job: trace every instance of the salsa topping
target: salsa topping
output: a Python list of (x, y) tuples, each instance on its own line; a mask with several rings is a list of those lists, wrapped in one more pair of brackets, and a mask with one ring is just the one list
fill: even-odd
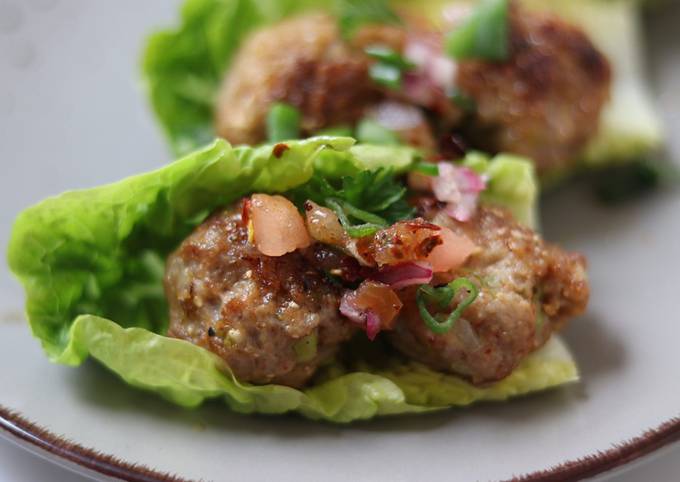
[(345, 292), (341, 300), (340, 312), (353, 322), (362, 326), (370, 340), (374, 340), (380, 331), (392, 329), (397, 316), (403, 305), (397, 295), (388, 285), (374, 281), (369, 280), (362, 282), (357, 290)]

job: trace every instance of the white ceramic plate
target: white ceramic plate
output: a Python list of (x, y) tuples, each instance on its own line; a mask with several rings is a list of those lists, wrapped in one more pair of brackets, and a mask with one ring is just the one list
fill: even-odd
[[(543, 213), (546, 236), (590, 256), (593, 298), (588, 315), (573, 323), (566, 335), (583, 372), (582, 384), (502, 404), (492, 404), (428, 416), (381, 420), (349, 426), (324, 425), (293, 418), (244, 417), (231, 414), (220, 403), (186, 412), (147, 394), (129, 388), (94, 363), (77, 370), (49, 365), (21, 319), (23, 295), (3, 265), (0, 269), (0, 430), (33, 450), (48, 451), (60, 462), (94, 474), (141, 480), (162, 480), (164, 474), (176, 474), (185, 479), (310, 481), (319, 480), (498, 480), (526, 474), (526, 480), (559, 479), (599, 474), (680, 438), (680, 378), (677, 374), (680, 270), (680, 194), (663, 191), (624, 208), (608, 209), (594, 204), (586, 191), (571, 187), (549, 197)], [(12, 219), (25, 206), (66, 189), (102, 184), (162, 164), (168, 157), (137, 82), (137, 58), (142, 39), (151, 27), (171, 23), (176, 15), (178, 1), (0, 0), (0, 243), (6, 246)], [(680, 158), (680, 96), (675, 83), (680, 77), (679, 7), (674, 6), (654, 16), (651, 33), (652, 78), (669, 127), (672, 151)]]

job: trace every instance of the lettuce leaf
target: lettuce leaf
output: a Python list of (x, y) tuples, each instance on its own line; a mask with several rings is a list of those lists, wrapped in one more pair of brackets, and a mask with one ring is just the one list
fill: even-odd
[(228, 67), (245, 36), (257, 28), (276, 22), (286, 17), (311, 8), (333, 8), (333, 0), (186, 0), (181, 11), (181, 23), (177, 29), (156, 32), (148, 39), (142, 61), (143, 77), (153, 107), (175, 154), (183, 155), (211, 141), (215, 136), (213, 125), (213, 106), (223, 73)]
[[(213, 104), (222, 78), (245, 36), (250, 32), (288, 16), (313, 8), (339, 12), (344, 2), (336, 0), (187, 0), (182, 10), (180, 24), (176, 29), (160, 31), (150, 37), (143, 56), (143, 76), (153, 108), (174, 152), (181, 155), (213, 139)], [(598, 0), (526, 0), (533, 8), (553, 10), (582, 26), (612, 62), (616, 75), (611, 100), (604, 113), (599, 133), (587, 150), (579, 168), (594, 168), (638, 159), (660, 147), (663, 139), (660, 120), (645, 82), (641, 51), (642, 37), (638, 23), (639, 7), (635, 2)], [(392, 0), (403, 9), (415, 8), (418, 15), (428, 14), (436, 21), (441, 21), (441, 8), (452, 0), (427, 0), (419, 2)], [(556, 172), (545, 181), (549, 184), (569, 173)], [(453, 0), (461, 3), (470, 3), (475, 0)]]
[(504, 206), (512, 212), (516, 220), (533, 228), (537, 227), (538, 217), (537, 200), (538, 192), (535, 170), (532, 163), (526, 159), (519, 156), (507, 154), (500, 154), (492, 158), (485, 154), (473, 151), (467, 154), (462, 163), (479, 173), (486, 176), (488, 180), (488, 189), (481, 194), (481, 202)]
[[(161, 169), (98, 188), (67, 193), (45, 201), (21, 213), (14, 226), (8, 253), (9, 266), (22, 282), (27, 294), (27, 315), (32, 330), (53, 362), (79, 366), (89, 355), (98, 360), (131, 385), (155, 392), (177, 404), (191, 408), (210, 398), (221, 398), (233, 409), (240, 412), (279, 413), (294, 411), (310, 418), (344, 422), (380, 415), (423, 412), (485, 400), (500, 400), (578, 379), (576, 369), (567, 351), (556, 341), (527, 359), (509, 378), (488, 388), (476, 388), (455, 377), (434, 372), (425, 367), (390, 354), (379, 363), (358, 356), (354, 366), (331, 365), (322, 371), (314, 385), (302, 391), (276, 385), (254, 386), (237, 382), (219, 357), (193, 344), (163, 336), (167, 328), (167, 307), (162, 287), (165, 258), (211, 211), (252, 191), (283, 192), (309, 181), (316, 169), (328, 176), (348, 174), (366, 168), (391, 167), (402, 173), (419, 159), (415, 150), (396, 146), (353, 146), (354, 139), (320, 137), (291, 143), (281, 157), (274, 156), (272, 146), (234, 147), (222, 140)], [(501, 157), (491, 160), (482, 157), (469, 163), (491, 178), (489, 199), (529, 213), (535, 200), (535, 187), (522, 192), (507, 188), (515, 176), (521, 186), (533, 180), (530, 163)]]
[[(169, 401), (188, 408), (196, 407), (208, 399), (221, 398), (232, 410), (243, 413), (282, 414), (288, 412), (297, 412), (309, 418), (343, 423), (385, 415), (429, 412), (456, 406), (466, 406), (478, 401), (502, 401), (512, 397), (578, 380), (578, 373), (568, 351), (556, 336), (547, 345), (527, 358), (509, 377), (487, 388), (475, 387), (457, 377), (435, 372), (420, 364), (395, 357), (388, 360), (386, 369), (365, 364), (361, 370), (329, 377), (309, 388), (302, 390), (276, 385), (254, 386), (238, 382), (221, 359), (212, 353), (188, 342), (162, 336), (141, 328), (124, 328), (107, 319), (86, 315), (78, 318), (70, 329), (70, 342), (57, 361), (68, 365), (79, 365), (90, 355), (116, 373), (129, 385), (157, 393)], [(337, 367), (331, 366), (325, 370), (332, 373)]]

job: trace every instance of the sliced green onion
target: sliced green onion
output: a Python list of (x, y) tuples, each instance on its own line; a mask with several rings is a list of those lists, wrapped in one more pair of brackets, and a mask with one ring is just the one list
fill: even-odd
[(296, 139), (300, 137), (301, 113), (294, 107), (288, 104), (282, 103), (274, 103), (271, 107), (267, 115), (266, 124), (267, 135), (268, 141), (272, 143)]
[(400, 143), (398, 136), (392, 131), (384, 127), (376, 121), (369, 119), (364, 119), (358, 124), (356, 134), (357, 140), (362, 143), (382, 145), (399, 145)]
[(419, 289), (427, 299), (426, 301), (428, 301), (438, 306), (443, 309), (447, 308), (451, 303), (455, 294), (451, 288), (447, 285), (438, 288), (430, 285), (422, 285)]
[[(356, 225), (352, 225), (343, 204), (337, 200), (333, 199), (327, 199), (325, 204), (335, 212), (342, 226), (349, 235), (354, 238), (358, 238), (372, 235), (387, 226), (383, 219), (376, 216), (382, 223), (375, 223), (367, 222), (366, 224)], [(373, 216), (373, 214), (357, 209), (357, 211)]]
[[(444, 334), (451, 330), (464, 311), (475, 301), (479, 294), (478, 288), (467, 278), (458, 278), (447, 285), (437, 288), (427, 285), (422, 285), (418, 290), (416, 298), (417, 307), (424, 322), (431, 331), (437, 334)], [(468, 292), (468, 296), (445, 318), (440, 320), (432, 316), (428, 310), (427, 303), (434, 304), (443, 310), (449, 307), (456, 293), (459, 289), (464, 289)]]
[(313, 334), (308, 335), (296, 342), (293, 346), (295, 353), (297, 362), (305, 363), (311, 360), (316, 356), (317, 352), (317, 348), (318, 340), (317, 336), (314, 332)]
[(369, 74), (373, 81), (379, 84), (395, 90), (401, 88), (403, 76), (404, 72), (415, 68), (414, 64), (406, 59), (398, 52), (388, 47), (380, 45), (374, 45), (366, 48), (365, 51), (367, 55), (377, 60), (370, 68)]
[(381, 62), (377, 62), (370, 66), (369, 74), (372, 80), (378, 84), (394, 90), (400, 89), (402, 84), (402, 71), (398, 67)]
[(446, 50), (447, 54), (457, 60), (474, 59), (493, 61), (502, 61), (507, 59), (509, 54), (509, 0), (481, 0), (476, 9), (464, 23), (448, 34), (446, 41)]
[(381, 45), (373, 45), (368, 47), (364, 50), (367, 55), (385, 64), (391, 65), (398, 68), (402, 71), (411, 70), (417, 66), (407, 59), (398, 52), (388, 47)]
[(426, 162), (422, 162), (415, 164), (412, 168), (413, 171), (418, 172), (425, 175), (435, 177), (439, 175), (439, 168), (437, 164)]

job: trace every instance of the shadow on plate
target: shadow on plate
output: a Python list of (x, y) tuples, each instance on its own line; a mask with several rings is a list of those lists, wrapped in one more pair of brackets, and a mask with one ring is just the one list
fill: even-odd
[(590, 243), (610, 240), (614, 241), (625, 233), (638, 228), (640, 218), (647, 216), (658, 207), (668, 202), (667, 196), (673, 196), (678, 194), (669, 189), (657, 189), (618, 205), (608, 205), (598, 201), (593, 190), (592, 181), (586, 177), (579, 177), (558, 188), (544, 194), (541, 200), (541, 229), (546, 239), (559, 244), (568, 249), (582, 249)]

